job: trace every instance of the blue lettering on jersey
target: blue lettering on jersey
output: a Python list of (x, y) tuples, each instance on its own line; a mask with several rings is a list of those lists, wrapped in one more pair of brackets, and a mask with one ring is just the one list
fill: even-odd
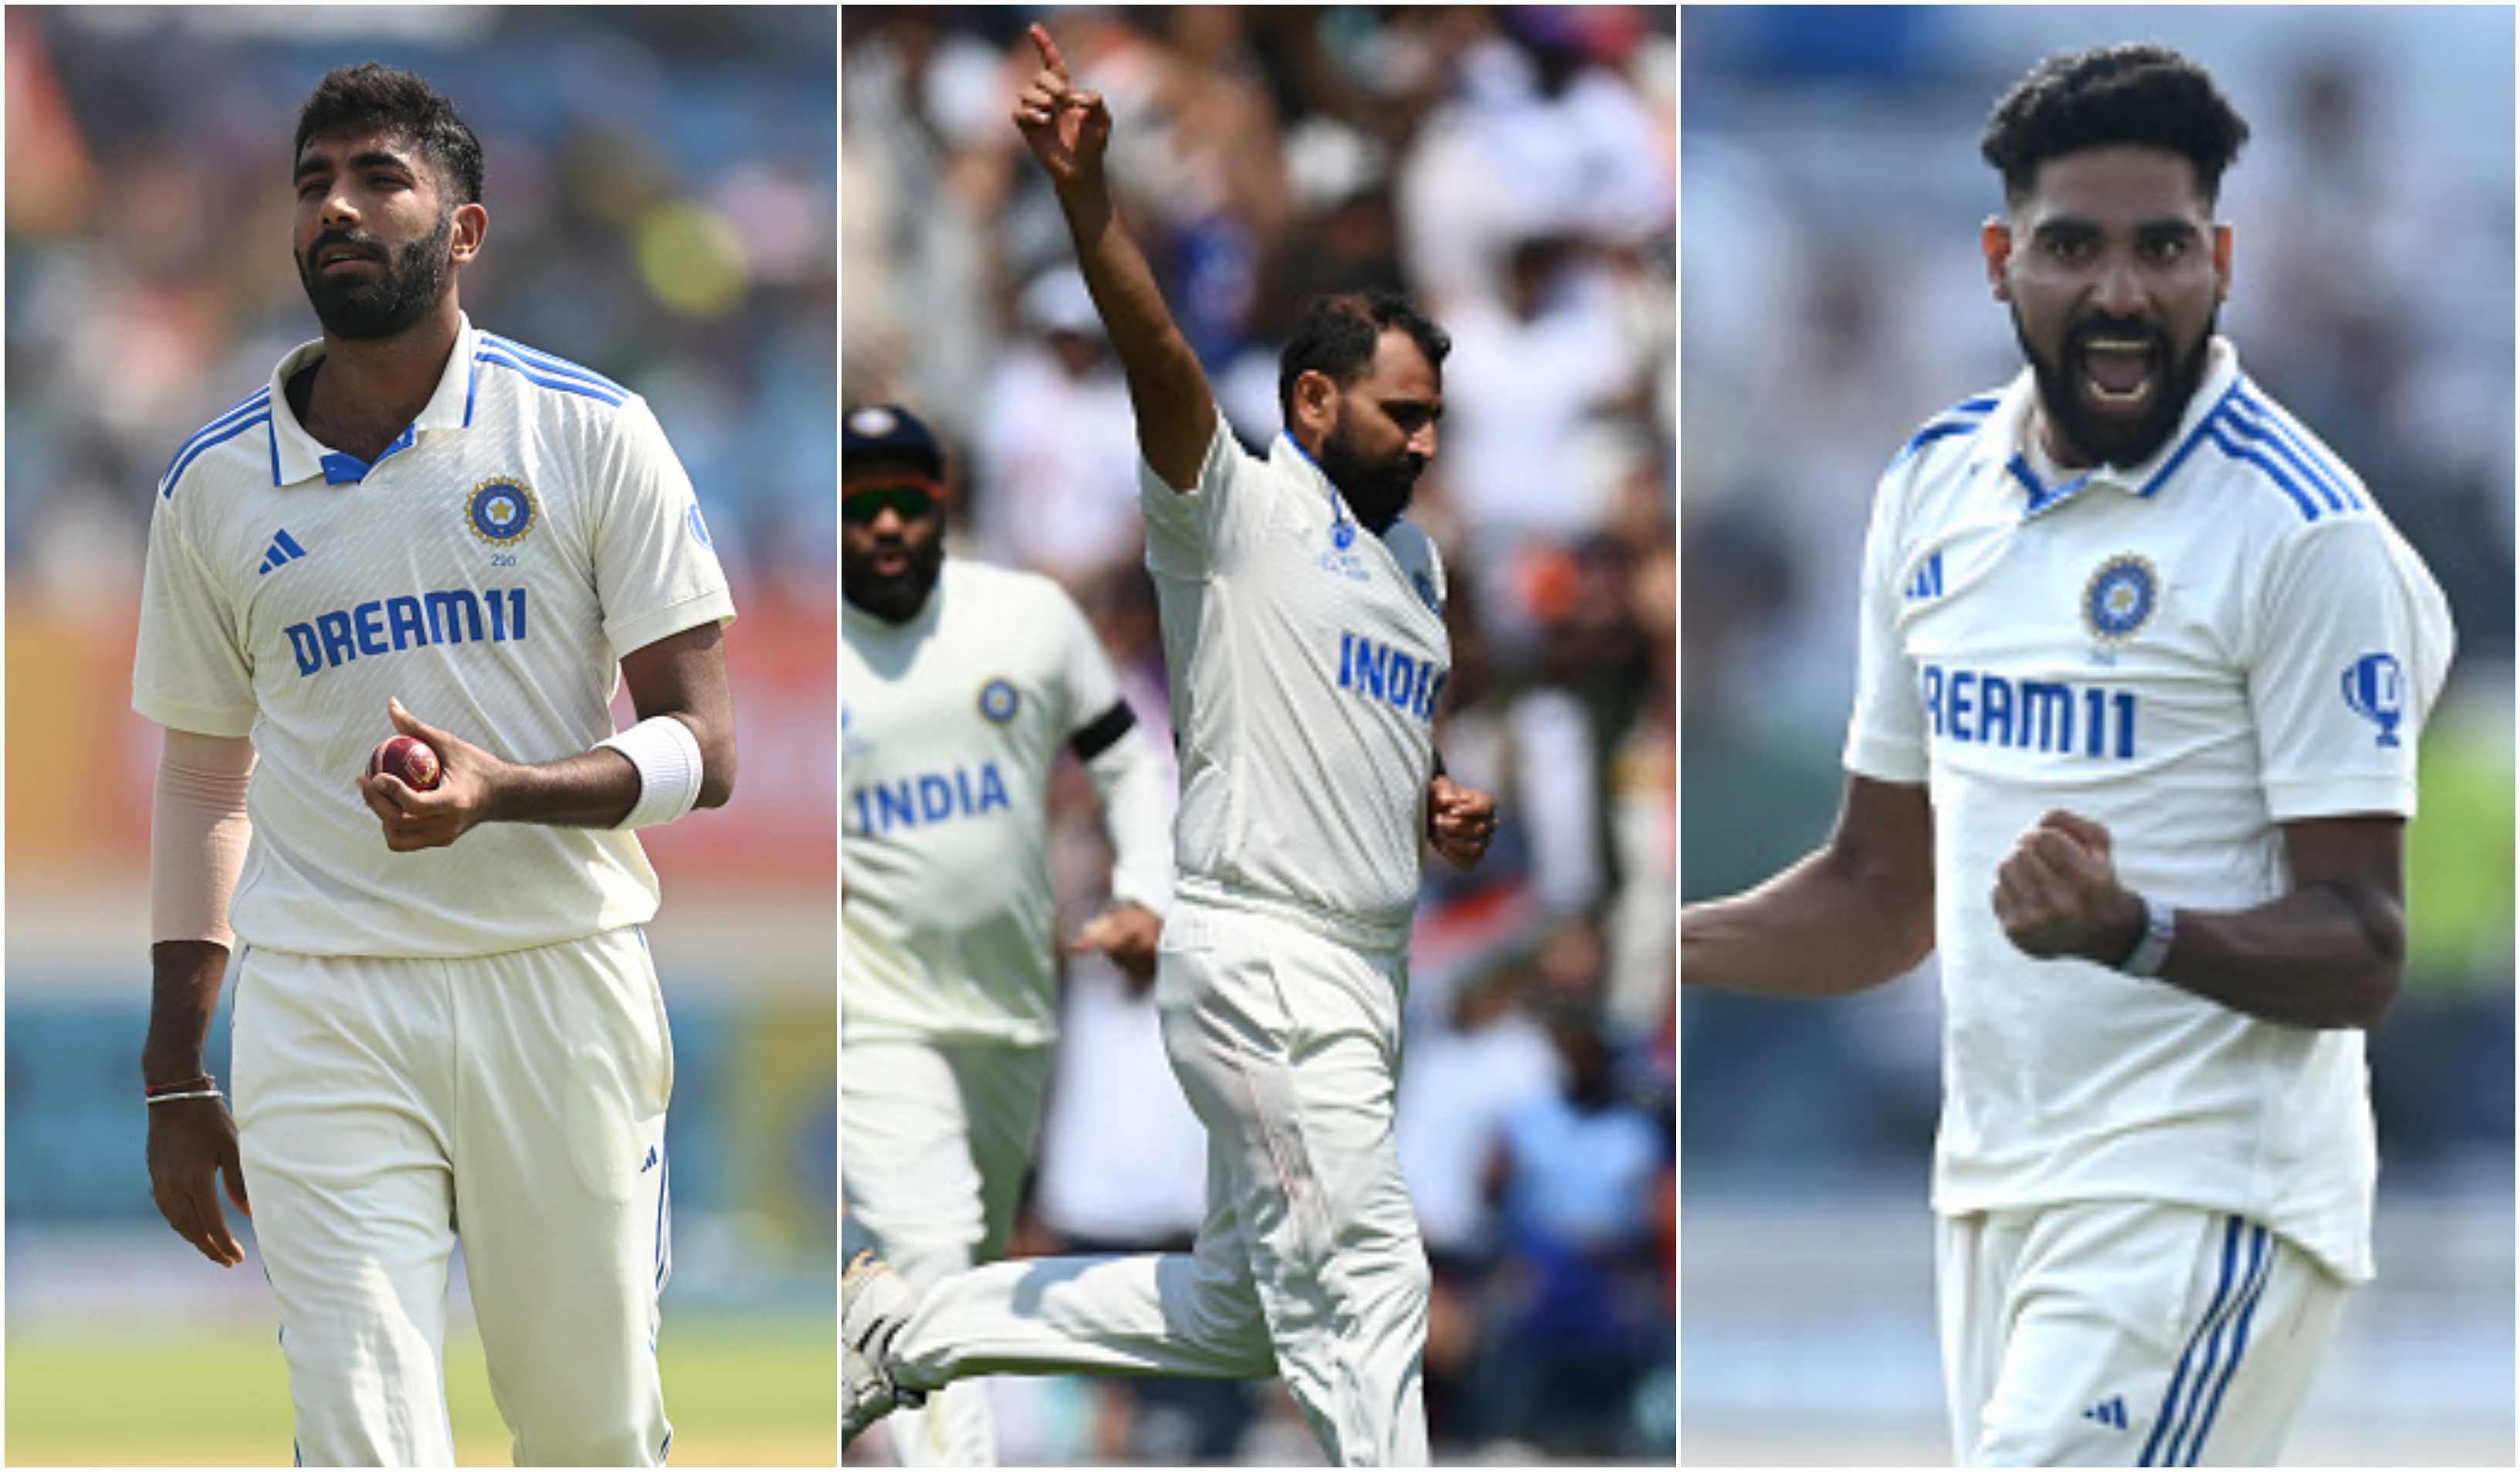
[(849, 795), (862, 833), (875, 834), (900, 827), (914, 828), (963, 818), (980, 817), (1012, 804), (995, 762), (986, 762), (975, 771), (959, 766), (948, 772), (931, 772), (852, 789)]
[(301, 679), (365, 656), (373, 657), (432, 645), (516, 642), (527, 637), (527, 593), (521, 588), (475, 591), (464, 589), (366, 601), (346, 609), (333, 609), (283, 630)]
[(1404, 711), (1421, 721), (1431, 721), (1437, 697), (1448, 678), (1448, 672), (1398, 649), (1382, 646), (1364, 636), (1342, 631), (1340, 644), (1338, 687), (1358, 692), (1361, 696)]
[(1998, 673), (1925, 663), (1919, 672), (1919, 691), (1933, 735), (1950, 740), (2097, 760), (2131, 760), (2135, 757), (2138, 700), (2135, 691), (2062, 682), (2012, 679)]

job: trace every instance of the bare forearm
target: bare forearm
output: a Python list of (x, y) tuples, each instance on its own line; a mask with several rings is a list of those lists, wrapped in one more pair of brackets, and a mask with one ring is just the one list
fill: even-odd
[(1681, 972), (1684, 983), (1777, 999), (1847, 995), (1889, 981), (1919, 963), (1933, 950), (1930, 893), (1918, 894), (1905, 875), (1889, 875), (1861, 860), (1822, 849), (1746, 893), (1683, 908), (1681, 919)]
[(202, 1073), (206, 1038), (217, 1004), (230, 953), (228, 947), (211, 941), (159, 941), (151, 947), (153, 982), (150, 1020), (142, 1060), (145, 1083), (163, 1083), (188, 1079)]
[(2376, 1026), (2398, 993), (2404, 958), (2404, 911), (2387, 896), (2313, 883), (2260, 907), (2238, 912), (2178, 911), (2174, 941), (2157, 978), (2264, 1021), (2314, 1029)]
[(547, 825), (611, 827), (629, 814), (641, 792), (641, 778), (629, 757), (608, 747), (545, 764), (506, 764), (490, 782), (490, 799), (481, 821), (542, 824)]
[(1149, 464), (1178, 487), (1193, 478), (1214, 430), (1213, 397), (1199, 361), (1173, 318), (1144, 253), (1121, 225), (1106, 182), (1098, 170), (1057, 190), (1075, 247), (1078, 265), (1126, 378), (1141, 443)]

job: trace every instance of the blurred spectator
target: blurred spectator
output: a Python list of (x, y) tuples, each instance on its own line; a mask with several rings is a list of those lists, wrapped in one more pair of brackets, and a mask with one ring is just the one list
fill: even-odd
[(1562, 1068), (1562, 1089), (1517, 1106), (1507, 1117), (1496, 1176), (1514, 1258), (1501, 1331), (1491, 1339), (1480, 1408), (1487, 1428), (1560, 1455), (1596, 1458), (1642, 1452), (1629, 1419), (1637, 1386), (1669, 1353), (1671, 1320), (1659, 1284), (1669, 1266), (1657, 1260), (1656, 1198), (1671, 1170), (1666, 1121), (1620, 1093), (1613, 1048), (1597, 1016), (1581, 1003), (1563, 1002), (1554, 1008), (1549, 1030)]
[(1045, 269), (1021, 293), (1017, 311), (1026, 335), (1006, 345), (983, 392), (981, 418), (974, 431), (976, 473), (975, 518), (983, 557), (1046, 572), (1078, 589), (1104, 569), (1132, 562), (1144, 547), (1135, 480), (1138, 452), (1128, 392), (1083, 281), (1072, 265)]

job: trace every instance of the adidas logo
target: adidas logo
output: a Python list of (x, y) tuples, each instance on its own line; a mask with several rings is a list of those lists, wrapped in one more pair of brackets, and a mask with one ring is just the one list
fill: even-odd
[(2083, 1411), (2082, 1417), (2118, 1429), (2127, 1429), (2129, 1422), (2122, 1397), (2113, 1396), (2108, 1399)]
[(1937, 551), (1929, 556), (1906, 588), (1904, 597), (1909, 601), (1932, 600), (1941, 597), (1945, 591), (1941, 553)]
[(291, 561), (306, 556), (306, 552), (284, 528), (277, 531), (258, 571), (258, 575), (266, 574)]
[(652, 1145), (649, 1149), (645, 1161), (640, 1169), (642, 1174), (657, 1165), (659, 1158), (658, 1152), (655, 1146)]

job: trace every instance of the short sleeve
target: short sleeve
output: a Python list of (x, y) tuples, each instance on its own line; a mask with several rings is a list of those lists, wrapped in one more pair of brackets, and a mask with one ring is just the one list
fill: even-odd
[(2454, 635), (2442, 595), (2420, 559), (2379, 519), (2354, 518), (2310, 525), (2276, 550), (2264, 575), (2247, 655), (2248, 691), (2260, 748), (2262, 785), (2271, 814), (2277, 822), (2363, 813), (2415, 813), (2417, 737), (2446, 675)]
[(1903, 466), (1896, 466), (1884, 475), (1876, 492), (1860, 576), (1857, 689), (1842, 761), (1853, 775), (1903, 784), (1922, 783), (1929, 775), (1923, 711), (1899, 631), (1900, 596), (1904, 583), (1900, 500), (1909, 478)]
[(1056, 605), (1061, 647), (1058, 659), (1058, 682), (1067, 705), (1058, 735), (1062, 740), (1069, 739), (1112, 709), (1121, 699), (1117, 679), (1106, 652), (1085, 615), (1064, 592), (1053, 591), (1052, 600)]
[(731, 596), (693, 486), (645, 399), (631, 397), (611, 420), (612, 433), (600, 454), (591, 492), (600, 507), (595, 547), (596, 575), (606, 636), (616, 658), (687, 629), (735, 617)]
[(1214, 433), (1192, 489), (1183, 492), (1172, 487), (1142, 458), (1139, 466), (1141, 502), (1148, 534), (1147, 565), (1159, 576), (1196, 580), (1232, 563), (1266, 515), (1264, 477), (1237, 440), (1220, 410)]
[(236, 622), (237, 608), (186, 536), (178, 504), (160, 496), (155, 508), (150, 531), (133, 674), (133, 709), (166, 728), (227, 738), (249, 736), (258, 711), (251, 667)]

